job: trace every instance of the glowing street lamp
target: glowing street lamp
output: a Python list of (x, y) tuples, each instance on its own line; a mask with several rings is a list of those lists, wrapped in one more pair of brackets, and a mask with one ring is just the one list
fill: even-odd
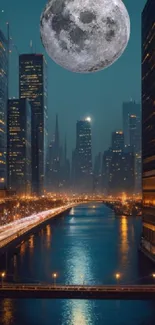
[(2, 272), (1, 275), (1, 284), (3, 287), (3, 281), (5, 276), (5, 272)]
[(155, 273), (153, 273), (152, 276), (155, 280)]
[(115, 276), (115, 277), (117, 281), (117, 283), (118, 283), (121, 276), (120, 273), (116, 273)]
[(54, 281), (54, 285), (56, 285), (57, 273), (53, 273), (53, 276), (52, 274)]

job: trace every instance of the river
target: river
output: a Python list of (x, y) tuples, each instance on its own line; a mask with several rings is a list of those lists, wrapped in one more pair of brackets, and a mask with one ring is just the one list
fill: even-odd
[[(52, 273), (57, 272), (57, 283), (74, 284), (112, 284), (116, 283), (115, 273), (120, 273), (120, 283), (151, 283), (153, 280), (150, 275), (155, 268), (143, 255), (138, 252), (138, 248), (141, 231), (141, 221), (140, 217), (135, 218), (122, 216), (117, 218), (113, 211), (102, 204), (92, 203), (74, 207), (67, 216), (59, 218), (55, 221), (53, 221), (36, 235), (31, 237), (20, 245), (9, 257), (7, 273), (12, 277), (14, 281), (32, 282), (36, 281), (53, 283)], [(155, 302), (151, 301), (118, 301), (74, 300), (17, 300), (5, 299), (0, 301), (0, 325), (155, 325)]]

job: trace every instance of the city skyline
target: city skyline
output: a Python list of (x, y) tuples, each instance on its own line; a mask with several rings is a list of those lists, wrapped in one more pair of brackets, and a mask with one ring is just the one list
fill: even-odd
[[(33, 13), (33, 22), (31, 13), (29, 19), (30, 23), (24, 35), (23, 40), (21, 40), (18, 25), (22, 16), (23, 20), (27, 17), (29, 4), (24, 10), (17, 4), (17, 11), (20, 16), (16, 19), (15, 13), (11, 14), (11, 7), (8, 1), (1, 2), (4, 11), (1, 15), (4, 30), (6, 20), (10, 21), (10, 33), (13, 38), (13, 41), (16, 45), (20, 54), (30, 52), (30, 39), (34, 40), (33, 50), (39, 53), (44, 53), (48, 64), (48, 73), (49, 81), (48, 85), (49, 93), (49, 123), (54, 131), (54, 122), (56, 113), (61, 116), (60, 125), (63, 137), (67, 130), (69, 156), (71, 156), (71, 151), (74, 146), (75, 134), (73, 127), (73, 122), (87, 115), (91, 115), (93, 120), (92, 127), (92, 134), (94, 134), (92, 147), (95, 148), (93, 156), (99, 151), (103, 151), (110, 145), (110, 134), (113, 130), (122, 128), (122, 120), (121, 116), (122, 108), (122, 102), (130, 100), (131, 97), (140, 103), (140, 15), (145, 1), (142, 3), (138, 2), (134, 5), (126, 0), (125, 3), (129, 12), (131, 20), (131, 36), (128, 47), (122, 57), (113, 66), (98, 73), (94, 74), (82, 76), (68, 72), (61, 68), (51, 61), (45, 53), (40, 41), (39, 28), (39, 23), (40, 14), (45, 4), (40, 0), (35, 14)], [(17, 68), (16, 63), (11, 69), (11, 91), (10, 96), (17, 96), (17, 81), (12, 82), (12, 76)], [(16, 58), (17, 54), (13, 50), (11, 62), (17, 62)], [(99, 137), (104, 139), (103, 144), (98, 141)], [(112, 113), (115, 123), (110, 119)], [(61, 96), (57, 95), (61, 90)], [(70, 119), (65, 118), (69, 115)], [(23, 11), (25, 14), (25, 18), (23, 16)], [(113, 96), (110, 95), (112, 90)], [(131, 74), (134, 73), (134, 78)]]

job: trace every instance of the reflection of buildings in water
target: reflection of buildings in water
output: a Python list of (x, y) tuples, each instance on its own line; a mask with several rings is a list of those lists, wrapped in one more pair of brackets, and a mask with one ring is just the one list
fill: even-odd
[(51, 229), (50, 225), (47, 225), (46, 228), (46, 248), (49, 249), (51, 245)]
[(34, 235), (32, 235), (29, 239), (29, 248), (31, 255), (33, 253), (34, 249)]
[(20, 249), (20, 255), (22, 258), (25, 253), (26, 249), (26, 243), (24, 240), (21, 244)]
[(70, 215), (74, 215), (75, 213), (75, 208), (73, 207), (70, 212)]
[(17, 256), (15, 254), (13, 257), (13, 264), (15, 270), (17, 267)]
[(30, 253), (28, 263), (30, 272), (31, 272), (32, 275), (33, 273), (33, 260), (34, 246), (34, 235), (31, 235), (28, 241), (28, 245), (29, 253)]
[(129, 249), (128, 234), (128, 221), (126, 216), (122, 216), (120, 222), (120, 235), (121, 243), (120, 248), (122, 260), (123, 265), (126, 261), (127, 263), (127, 257)]
[(17, 259), (17, 255), (14, 255), (13, 258), (13, 280), (16, 281), (18, 280), (18, 274)]
[(9, 325), (13, 323), (13, 300), (9, 299), (4, 299), (1, 301), (1, 305), (2, 315), (0, 320), (1, 322), (1, 324), (5, 325)]

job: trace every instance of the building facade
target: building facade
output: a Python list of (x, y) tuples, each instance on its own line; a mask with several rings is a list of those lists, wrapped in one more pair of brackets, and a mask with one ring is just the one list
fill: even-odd
[(125, 192), (128, 194), (133, 194), (134, 190), (135, 181), (134, 172), (134, 157), (133, 153), (117, 152), (113, 151), (115, 152), (112, 152), (112, 158), (110, 163), (109, 174), (109, 194), (115, 195), (119, 195), (123, 192)]
[(44, 189), (45, 175), (46, 168), (47, 146), (47, 82), (47, 65), (43, 55), (41, 54), (24, 54), (19, 56), (19, 94), (21, 99), (25, 98), (29, 99), (31, 105), (32, 113), (32, 142), (31, 140), (32, 148), (32, 189), (33, 193), (38, 194), (42, 194)]
[(76, 154), (75, 152), (76, 160), (76, 168), (75, 166), (76, 171), (75, 172), (76, 176), (76, 180), (75, 184), (78, 191), (87, 192), (92, 191), (92, 180), (93, 182), (92, 175), (92, 143), (91, 126), (91, 122), (89, 118), (87, 119), (83, 120), (77, 121), (76, 128)]
[(124, 150), (124, 135), (122, 130), (118, 131), (116, 131), (112, 133), (112, 150), (116, 152), (117, 152), (121, 151), (120, 152)]
[(1, 30), (0, 31), (0, 189), (2, 189), (6, 188), (7, 180), (7, 166), (6, 162), (7, 142), (7, 137), (6, 130), (7, 124), (6, 126), (7, 120), (7, 110), (8, 90), (8, 42), (5, 38)]
[(110, 172), (112, 157), (112, 150), (110, 147), (108, 150), (104, 151), (102, 162), (102, 184), (103, 190), (105, 195), (109, 194), (110, 177)]
[(8, 166), (8, 189), (17, 193), (17, 194), (24, 195), (31, 194), (32, 177), (31, 166), (31, 108), (29, 103), (27, 99), (9, 99), (8, 102), (7, 130), (7, 142), (8, 152), (7, 156)]
[(131, 124), (130, 117), (132, 115), (134, 115), (140, 118), (141, 116), (141, 105), (132, 100), (128, 101), (130, 102), (124, 102), (123, 105), (123, 123), (124, 141), (124, 146), (126, 147), (130, 146), (130, 122)]
[(148, 0), (143, 11), (142, 16), (142, 182), (143, 204), (143, 232), (141, 244), (142, 249), (151, 259), (155, 261), (155, 81), (155, 67), (154, 63), (155, 47), (155, 0)]

